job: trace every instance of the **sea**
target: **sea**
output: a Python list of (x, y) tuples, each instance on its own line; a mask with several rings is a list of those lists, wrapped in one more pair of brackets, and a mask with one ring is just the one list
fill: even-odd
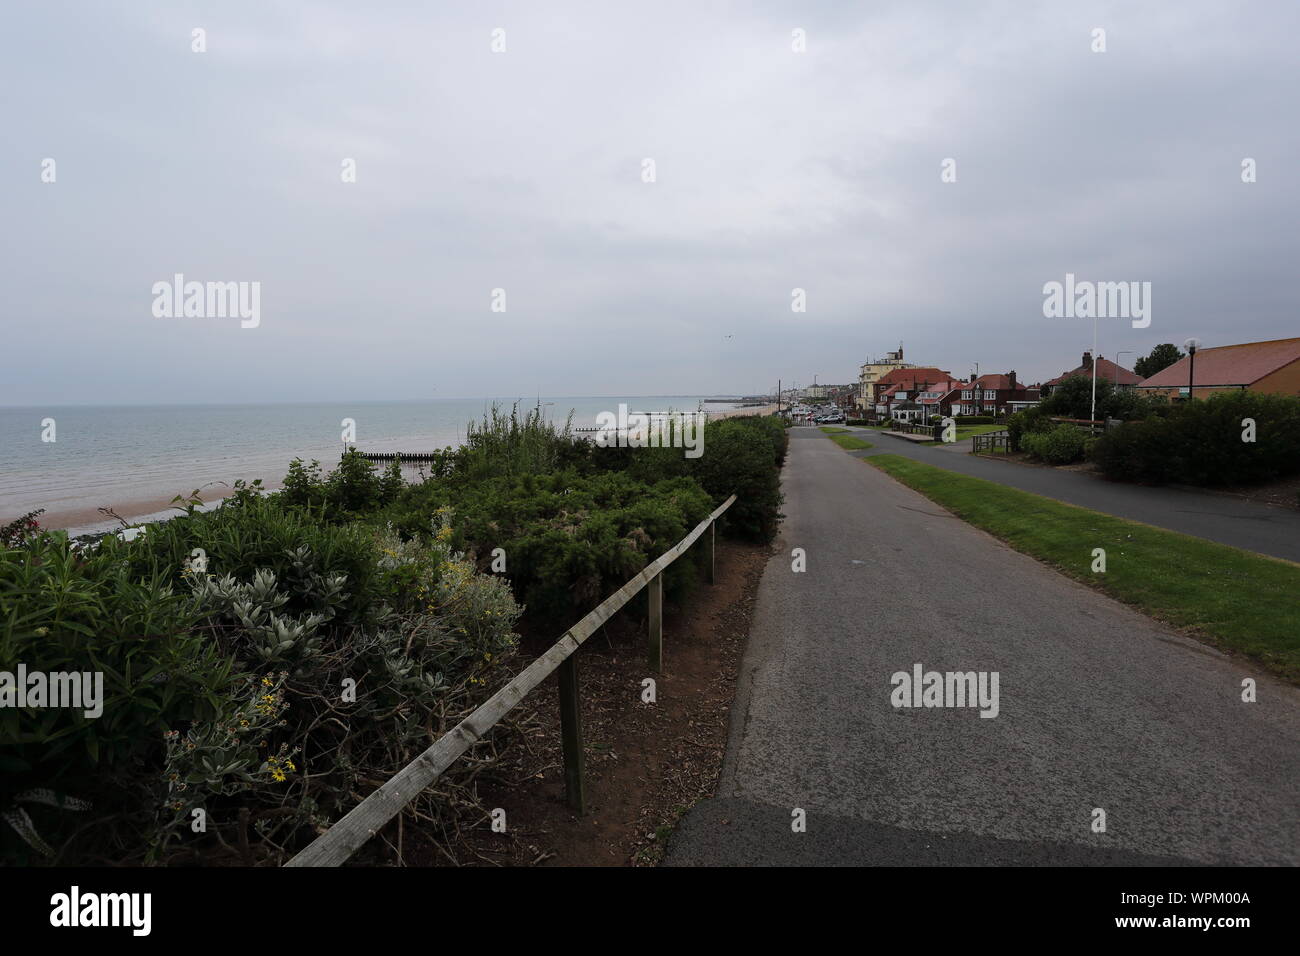
[[(360, 451), (426, 453), (463, 443), (470, 422), (480, 421), (494, 404), (508, 413), (517, 403), (520, 414), (539, 409), (546, 420), (562, 425), (571, 414), (573, 428), (592, 428), (600, 412), (617, 412), (621, 402), (634, 412), (694, 412), (701, 407), (712, 416), (741, 407), (738, 403), (709, 396), (541, 397), (529, 399), (437, 399), (417, 401), (260, 404), (0, 407), (0, 525), (33, 510), (45, 508), (42, 525), (78, 533), (106, 530), (120, 523), (98, 510), (105, 507), (127, 520), (153, 520), (169, 513), (165, 505), (174, 495), (187, 496), (197, 490), (204, 500), (221, 496), (238, 479), (278, 487), (292, 458), (320, 461), (326, 472), (336, 464), (344, 448), (345, 418), (354, 422), (355, 445)], [(418, 480), (418, 465), (407, 465), (408, 478)]]

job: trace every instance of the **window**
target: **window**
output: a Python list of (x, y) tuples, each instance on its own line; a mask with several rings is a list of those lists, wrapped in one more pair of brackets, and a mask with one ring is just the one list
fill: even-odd
[(996, 390), (986, 390), (984, 393), (984, 400), (996, 400)]
[(961, 394), (961, 398), (964, 400), (972, 400), (972, 390), (964, 390)]

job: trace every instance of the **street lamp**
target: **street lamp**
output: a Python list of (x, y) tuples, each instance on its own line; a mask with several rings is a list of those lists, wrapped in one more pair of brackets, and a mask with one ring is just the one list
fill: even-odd
[(1123, 354), (1135, 354), (1130, 350), (1125, 350), (1117, 353), (1116, 365), (1117, 367), (1115, 381), (1116, 386), (1118, 386), (1118, 373), (1120, 365), (1120, 359)]
[(1090, 421), (1095, 423), (1096, 389), (1097, 353), (1097, 321), (1098, 317), (1094, 313), (1094, 331), (1093, 346), (1091, 355), (1092, 359), (1092, 383), (1091, 398)]
[(1194, 377), (1194, 360), (1195, 354), (1200, 345), (1199, 340), (1193, 337), (1186, 340), (1183, 347), (1187, 350), (1189, 357), (1189, 375), (1188, 399), (1189, 403), (1193, 399)]

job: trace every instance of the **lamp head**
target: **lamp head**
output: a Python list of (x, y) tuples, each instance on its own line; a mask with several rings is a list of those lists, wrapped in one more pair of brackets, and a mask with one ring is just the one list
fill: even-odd
[(1200, 343), (1198, 339), (1193, 337), (1186, 340), (1184, 344), (1184, 347), (1188, 354), (1193, 354), (1198, 350)]

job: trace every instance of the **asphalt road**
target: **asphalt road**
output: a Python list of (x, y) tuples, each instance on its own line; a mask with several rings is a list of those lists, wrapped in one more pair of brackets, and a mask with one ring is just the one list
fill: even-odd
[(865, 456), (887, 453), (899, 454), (941, 467), (1102, 512), (1300, 563), (1300, 511), (1182, 488), (1150, 487), (1101, 480), (1082, 473), (971, 456), (969, 440), (947, 446), (920, 445), (870, 429), (854, 427), (850, 430), (876, 446), (859, 454)]
[[(718, 796), (692, 809), (669, 841), (667, 865), (1300, 863), (1300, 692), (1076, 584), (953, 517), (810, 429), (794, 429), (784, 480), (786, 518), (776, 554), (765, 569), (741, 675)], [(998, 716), (986, 719), (969, 707), (894, 708), (892, 673), (923, 670), (999, 672)], [(1258, 703), (1240, 701), (1242, 678), (1258, 681)], [(794, 548), (806, 550), (807, 572), (791, 571)], [(806, 811), (806, 833), (791, 830), (794, 809)], [(1106, 832), (1093, 832), (1094, 807), (1106, 811)]]

